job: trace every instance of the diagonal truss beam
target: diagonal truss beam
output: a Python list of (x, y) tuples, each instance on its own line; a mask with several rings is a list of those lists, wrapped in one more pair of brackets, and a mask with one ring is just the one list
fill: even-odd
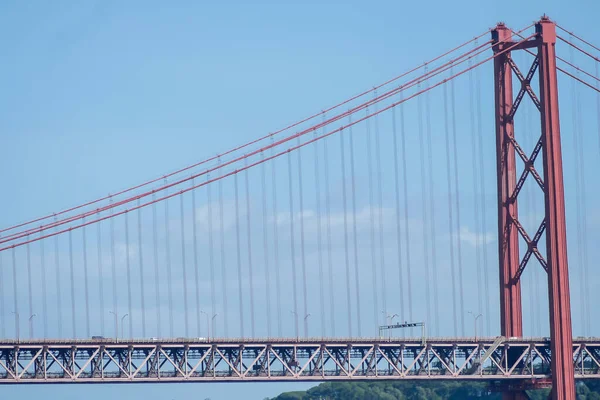
[(547, 263), (545, 259), (537, 247), (537, 244), (546, 227), (545, 218), (541, 223), (533, 239), (528, 235), (524, 228), (519, 221), (511, 216), (512, 222), (516, 226), (519, 233), (528, 246), (528, 249), (524, 257), (521, 261), (519, 268), (513, 279), (517, 280), (519, 279), (529, 260), (531, 254), (534, 254), (544, 269), (547, 271)]
[(526, 76), (523, 75), (512, 58), (507, 56), (507, 61), (513, 71), (521, 83), (521, 88), (517, 96), (514, 101), (513, 105), (509, 113), (508, 117), (512, 120), (526, 92), (530, 97), (538, 109), (538, 111), (541, 110), (541, 105), (539, 100), (532, 89), (530, 85), (532, 79), (539, 65), (539, 57), (536, 55), (534, 60)]
[[(262, 381), (301, 381), (363, 379), (449, 379), (518, 380), (550, 377), (551, 358), (550, 343), (545, 338), (523, 340), (506, 340), (501, 347), (495, 348), (496, 340), (489, 339), (479, 340), (467, 339), (431, 341), (424, 345), (418, 339), (396, 342), (360, 339), (352, 342), (321, 343), (284, 341), (273, 343), (234, 343), (230, 341), (220, 344), (185, 345), (169, 343), (155, 345), (128, 343), (77, 346), (54, 345), (0, 346), (3, 360), (10, 369), (0, 368), (0, 383), (64, 383), (119, 382)], [(600, 338), (578, 342), (571, 353), (577, 376), (600, 378), (600, 368), (596, 349), (600, 349)], [(240, 372), (235, 360), (248, 359), (248, 367)], [(81, 360), (74, 370), (61, 360)], [(13, 372), (14, 360), (21, 360), (18, 375)], [(209, 370), (198, 371), (199, 366), (207, 363), (211, 364)], [(181, 359), (191, 366), (184, 370), (180, 365)], [(129, 362), (133, 370), (127, 374)], [(508, 352), (515, 356), (507, 360)], [(353, 366), (348, 371), (346, 364)], [(30, 371), (35, 364), (35, 373)], [(124, 365), (120, 360), (128, 360)]]

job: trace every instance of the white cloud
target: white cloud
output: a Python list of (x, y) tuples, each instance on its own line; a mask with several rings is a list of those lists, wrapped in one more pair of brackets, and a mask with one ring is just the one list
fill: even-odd
[[(276, 222), (279, 226), (289, 224), (291, 220), (289, 212), (279, 212), (276, 216), (269, 218), (269, 222)], [(301, 219), (305, 221), (315, 218), (315, 212), (311, 210), (304, 210), (299, 212), (298, 212), (293, 215), (293, 221), (296, 222), (300, 221)]]
[[(235, 203), (231, 201), (224, 201), (222, 204), (223, 210), (220, 209), (221, 205), (217, 202), (214, 202), (209, 205), (207, 204), (196, 208), (196, 221), (199, 227), (208, 230), (208, 223), (209, 215), (212, 214), (212, 229), (219, 231), (221, 227), (220, 224), (220, 213), (223, 212), (223, 230), (227, 231), (236, 224), (236, 216)], [(245, 199), (244, 203), (240, 202), (239, 213), (240, 218), (246, 215)]]
[[(294, 214), (293, 219), (294, 223), (298, 223), (301, 220), (303, 220), (306, 232), (311, 232), (316, 231), (318, 226), (318, 220), (316, 212), (309, 209)], [(330, 224), (331, 229), (335, 231), (344, 229), (344, 212), (331, 212), (328, 219), (325, 213), (321, 213), (320, 225), (322, 230), (327, 229), (327, 225)], [(377, 227), (379, 223), (380, 211), (384, 227), (392, 221), (395, 225), (395, 219), (393, 218), (395, 214), (393, 209), (385, 208), (373, 207), (373, 224)], [(365, 207), (357, 211), (355, 216), (357, 231), (360, 231), (369, 227), (371, 223), (371, 209), (366, 205)], [(280, 212), (274, 217), (269, 218), (271, 223), (275, 222), (280, 226), (289, 224), (291, 220), (289, 212)], [(348, 229), (352, 228), (354, 220), (354, 216), (352, 212), (348, 211), (345, 217)]]
[(126, 255), (128, 254), (130, 260), (136, 258), (138, 254), (138, 250), (137, 245), (131, 243), (127, 244), (119, 242), (115, 243), (115, 260), (117, 264), (121, 265), (125, 265), (126, 261)]
[(473, 232), (466, 226), (460, 228), (460, 232), (456, 234), (459, 239), (460, 240), (474, 247), (476, 247), (478, 243), (481, 245), (486, 245), (491, 243), (495, 241), (495, 237), (493, 233), (489, 232), (485, 233), (481, 233)]

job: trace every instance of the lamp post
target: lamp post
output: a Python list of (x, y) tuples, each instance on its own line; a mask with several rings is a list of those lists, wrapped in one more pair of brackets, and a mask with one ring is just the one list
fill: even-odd
[(210, 342), (210, 334), (209, 321), (209, 317), (207, 313), (202, 310), (200, 310), (200, 313), (205, 315), (206, 319), (207, 338)]
[(475, 340), (477, 340), (477, 321), (480, 317), (484, 316), (480, 313), (476, 315), (473, 312), (469, 311), (467, 312), (472, 315), (474, 319), (474, 326)]
[(307, 313), (304, 318), (304, 325), (306, 328), (305, 337), (308, 337), (308, 318), (312, 315), (309, 313)]
[(211, 321), (211, 327), (210, 325), (211, 336), (215, 337), (215, 320), (218, 315), (218, 313), (216, 313), (212, 316)]
[(118, 340), (118, 313), (111, 310), (109, 310), (109, 313), (114, 315), (115, 334), (115, 338), (117, 342)]
[(29, 318), (29, 334), (30, 340), (33, 336), (33, 318), (37, 316), (36, 312), (35, 314), (34, 312)]
[[(389, 319), (389, 325), (392, 325), (394, 317), (399, 317), (400, 316), (396, 313), (395, 313), (392, 315), (388, 314), (385, 310), (382, 310), (381, 312), (386, 318), (386, 324)], [(388, 338), (391, 339), (391, 330), (389, 330), (389, 334)]]
[[(126, 317), (128, 317), (129, 314), (127, 313), (121, 317), (121, 337), (124, 338), (124, 334), (123, 332), (124, 328), (124, 324), (123, 322)], [(131, 332), (130, 333), (131, 335)]]
[(299, 339), (299, 335), (298, 331), (297, 322), (298, 315), (295, 311), (291, 310), (290, 309), (290, 313), (294, 315), (295, 319), (295, 330), (297, 342)]
[(386, 322), (389, 318), (390, 324), (391, 325), (393, 321), (393, 320), (395, 317), (399, 317), (399, 315), (395, 313), (392, 315), (388, 314), (385, 310), (383, 310), (380, 312), (386, 316)]

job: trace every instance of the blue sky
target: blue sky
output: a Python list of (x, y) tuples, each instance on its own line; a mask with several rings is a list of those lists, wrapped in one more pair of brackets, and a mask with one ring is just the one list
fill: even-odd
[[(4, 60), (0, 67), (0, 133), (4, 152), (0, 164), (6, 196), (0, 199), (3, 212), (0, 225), (6, 226), (95, 198), (171, 171), (281, 127), (375, 85), (482, 32), (502, 19), (514, 29), (527, 25), (544, 13), (596, 44), (600, 42), (595, 23), (598, 5), (586, 0), (574, 4), (561, 1), (508, 1), (498, 3), (475, 1), (417, 3), (385, 2), (268, 2), (252, 4), (245, 2), (178, 2), (175, 6), (160, 2), (5, 2), (0, 5), (0, 38)], [(201, 393), (200, 398), (225, 399), (240, 396), (257, 399), (307, 385), (280, 384), (216, 385), (183, 385), (95, 386), (92, 396), (99, 398), (116, 395), (147, 399), (182, 398)], [(485, 153), (489, 179), (488, 231), (494, 232), (493, 152)], [(590, 235), (598, 231), (600, 214), (590, 206), (600, 185), (589, 176)], [(589, 167), (598, 166), (598, 154), (593, 152), (595, 121), (591, 119), (585, 129)], [(67, 399), (90, 395), (88, 387), (66, 386), (51, 388), (57, 396)], [(28, 397), (40, 394), (46, 387), (5, 387), (6, 396)], [(571, 138), (565, 146), (565, 160), (572, 160)], [(563, 133), (571, 126), (570, 115), (563, 115)], [(491, 94), (484, 74), (483, 96)], [(485, 118), (485, 128), (493, 128), (493, 121)], [(490, 243), (490, 256), (495, 253), (495, 243)], [(564, 175), (571, 173), (568, 161)], [(568, 97), (570, 88), (560, 92)], [(568, 213), (575, 210), (567, 202)], [(417, 192), (411, 201), (419, 202)], [(471, 172), (465, 163), (464, 174)]]

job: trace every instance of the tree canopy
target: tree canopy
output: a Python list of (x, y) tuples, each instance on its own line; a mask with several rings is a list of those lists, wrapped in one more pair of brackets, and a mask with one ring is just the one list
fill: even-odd
[[(446, 381), (422, 381), (418, 382), (412, 381), (396, 380), (398, 381), (370, 381), (348, 382), (325, 382), (306, 391), (289, 392), (284, 393), (271, 400), (446, 400), (465, 400), (476, 399), (501, 400), (501, 394), (491, 390), (488, 384), (484, 382)], [(588, 381), (577, 383), (577, 400), (600, 400), (600, 381)], [(532, 400), (546, 400), (550, 391), (549, 388), (527, 392)]]

